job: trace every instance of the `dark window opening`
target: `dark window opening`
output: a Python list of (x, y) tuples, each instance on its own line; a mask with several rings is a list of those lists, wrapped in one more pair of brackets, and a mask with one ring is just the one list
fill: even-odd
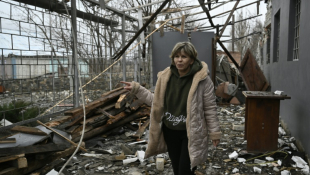
[(280, 57), (280, 46), (279, 48), (280, 44), (280, 10), (276, 13), (274, 23), (275, 30), (274, 31), (274, 47), (273, 62), (278, 62)]

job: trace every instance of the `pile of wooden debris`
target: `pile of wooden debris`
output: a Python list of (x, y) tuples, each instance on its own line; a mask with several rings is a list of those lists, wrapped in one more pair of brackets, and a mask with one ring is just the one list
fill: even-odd
[[(103, 94), (101, 98), (85, 105), (85, 110), (86, 120), (84, 121), (84, 116), (83, 107), (74, 108), (65, 112), (63, 116), (58, 116), (55, 119), (44, 124), (38, 121), (39, 125), (35, 127), (17, 126), (13, 127), (10, 131), (17, 132), (13, 135), (0, 140), (0, 175), (5, 174), (19, 175), (32, 173), (34, 175), (45, 174), (58, 165), (63, 164), (65, 160), (60, 158), (67, 157), (73, 153), (81, 137), (83, 130), (83, 125), (85, 122), (85, 127), (83, 140), (88, 140), (97, 136), (107, 136), (112, 130), (121, 126), (125, 126), (137, 132), (133, 136), (138, 142), (149, 124), (150, 107), (144, 104), (133, 95), (121, 87)], [(82, 145), (80, 151), (89, 152)]]

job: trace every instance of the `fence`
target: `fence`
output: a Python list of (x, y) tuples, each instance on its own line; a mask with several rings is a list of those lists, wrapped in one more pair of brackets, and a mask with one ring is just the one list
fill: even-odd
[[(76, 33), (77, 39), (77, 55), (78, 69), (80, 73), (80, 78), (83, 85), (90, 81), (83, 89), (86, 102), (91, 101), (99, 97), (103, 93), (112, 89), (126, 76), (126, 81), (131, 81), (136, 80), (144, 83), (148, 83), (150, 73), (147, 62), (141, 59), (140, 49), (136, 48), (130, 53), (126, 55), (126, 68), (125, 75), (122, 60), (93, 81), (93, 78), (110, 66), (115, 61), (111, 59), (116, 52), (121, 49), (122, 43), (118, 38), (122, 38), (119, 30), (114, 30), (121, 18), (110, 12), (99, 9), (92, 8), (87, 6), (84, 1), (77, 1), (77, 10), (78, 14), (85, 14), (85, 18), (76, 18), (77, 25), (76, 30), (72, 32), (70, 19), (66, 13), (62, 13), (58, 10), (53, 11), (35, 6), (25, 4), (18, 1), (8, 0), (0, 2), (1, 9), (0, 14), (0, 85), (5, 89), (0, 96), (0, 106), (7, 104), (13, 104), (14, 108), (0, 111), (0, 118), (11, 120), (5, 115), (13, 110), (23, 110), (33, 106), (39, 107), (39, 115), (43, 112), (42, 110), (50, 107), (70, 94), (74, 93), (74, 82), (77, 76), (74, 72), (75, 62), (73, 50), (73, 34)], [(65, 110), (72, 107), (74, 103), (73, 95), (62, 103), (52, 109), (49, 113), (50, 114)], [(16, 108), (15, 105), (17, 101), (24, 101), (29, 102), (29, 105), (20, 107), (21, 109)], [(125, 40), (128, 40), (134, 35), (131, 33), (126, 33)], [(126, 22), (126, 28), (131, 29), (132, 22)], [(38, 0), (34, 0), (33, 4), (40, 4)], [(87, 18), (87, 14), (92, 14), (91, 18)], [(39, 1), (44, 4), (45, 1)]]

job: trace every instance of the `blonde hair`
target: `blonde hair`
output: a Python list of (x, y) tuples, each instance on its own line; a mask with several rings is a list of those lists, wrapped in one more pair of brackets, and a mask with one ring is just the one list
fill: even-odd
[(186, 54), (192, 59), (197, 59), (197, 56), (198, 54), (193, 44), (189, 42), (178, 42), (174, 47), (169, 57), (172, 59), (172, 64), (174, 64), (173, 58), (174, 60), (175, 55), (183, 51)]

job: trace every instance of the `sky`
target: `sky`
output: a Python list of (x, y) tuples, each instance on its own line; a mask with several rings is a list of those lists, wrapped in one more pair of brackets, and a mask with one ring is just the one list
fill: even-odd
[[(245, 15), (248, 14), (248, 16), (256, 16), (257, 14), (257, 3), (256, 3), (249, 6), (239, 9), (237, 9), (234, 13), (236, 17), (236, 14), (241, 12), (242, 10)], [(210, 11), (211, 16), (222, 13), (223, 12), (231, 10), (234, 6), (236, 2), (237, 1), (232, 1), (222, 6)], [(259, 9), (259, 13), (263, 15), (253, 19), (258, 19), (264, 22), (265, 18), (265, 14), (267, 11), (266, 5), (262, 0), (260, 3)], [(218, 24), (225, 24), (226, 21), (228, 17), (228, 15), (225, 16), (220, 18), (214, 18), (213, 21), (215, 25)], [(256, 0), (241, 0), (238, 5), (237, 7), (240, 7), (253, 2), (256, 2)], [(229, 32), (231, 28), (231, 26), (227, 26), (227, 27), (223, 35), (229, 35)], [(191, 0), (190, 3), (191, 4), (195, 5), (199, 5), (199, 4), (198, 0), (194, 1)], [(202, 14), (200, 14), (199, 17), (200, 18), (206, 17), (206, 14), (204, 13)], [(202, 9), (201, 7), (194, 10), (197, 12), (202, 11)], [(205, 25), (209, 26), (210, 25), (209, 22)], [(223, 2), (224, 0), (219, 0), (219, 2)], [(237, 20), (236, 18), (235, 16), (235, 20)], [(213, 5), (216, 6), (218, 5)]]
[[(213, 16), (232, 9), (236, 2), (237, 1), (232, 1), (216, 9), (210, 11), (211, 16)], [(23, 37), (13, 36), (15, 37), (14, 42), (15, 40), (14, 46), (18, 48), (22, 48), (27, 46), (28, 40), (27, 38)], [(242, 11), (246, 14), (247, 12), (253, 14), (248, 16), (256, 16), (257, 6), (258, 5), (254, 4), (244, 8), (236, 10), (235, 14), (238, 12)], [(6, 36), (0, 33), (0, 37), (2, 41), (0, 44), (0, 48), (9, 48), (11, 47), (10, 40), (11, 40), (10, 36)], [(262, 1), (261, 0), (259, 10), (261, 15), (263, 16), (257, 17), (263, 22), (265, 19), (265, 14), (267, 10), (266, 8), (266, 4)], [(10, 31), (16, 30), (16, 25), (8, 24), (4, 18), (2, 21), (2, 29), (4, 33), (7, 30), (12, 30)], [(6, 3), (0, 2), (1, 7), (0, 8), (0, 16), (4, 16), (7, 17), (9, 13), (9, 8), (4, 5), (8, 5)], [(214, 24), (224, 24), (226, 21), (229, 13), (223, 17), (213, 19)], [(227, 26), (227, 27), (223, 35), (223, 36), (222, 40), (226, 40), (231, 38), (229, 37), (224, 37), (229, 35), (229, 31), (231, 30), (231, 26)], [(239, 7), (256, 1), (257, 0), (241, 0), (238, 6)], [(183, 1), (188, 1), (188, 5), (199, 5), (199, 4), (198, 0), (185, 0)], [(207, 14), (204, 13), (197, 15), (195, 15), (195, 18), (205, 18)], [(201, 7), (200, 7), (193, 9), (191, 13), (199, 12), (203, 11)], [(205, 21), (200, 21), (200, 23), (205, 25), (206, 26), (210, 26), (208, 20), (203, 20)], [(231, 0), (219, 0), (219, 2), (229, 1)], [(20, 43), (20, 46), (18, 46), (18, 43)], [(212, 7), (219, 5), (217, 4)], [(23, 45), (22, 43), (27, 43)], [(36, 46), (34, 47), (38, 47), (40, 46)]]
[[(237, 21), (236, 14), (242, 11), (245, 17), (256, 16), (257, 14), (257, 3), (254, 3), (254, 4), (238, 9), (234, 12), (235, 17), (235, 21)], [(210, 15), (213, 16), (232, 9), (235, 5), (237, 1), (234, 0), (222, 6), (210, 11)], [(250, 20), (254, 22), (254, 20), (259, 19), (264, 24), (265, 19), (265, 15), (267, 11), (267, 7), (264, 1), (260, 1), (259, 10), (259, 14), (263, 14), (260, 16), (252, 19)], [(215, 18), (214, 17), (213, 22), (216, 26), (216, 24), (224, 25), (230, 13), (226, 13), (228, 14), (220, 18)], [(230, 35), (231, 25), (228, 25), (225, 30), (223, 34), (222, 40), (228, 40), (232, 38), (230, 37), (225, 37)], [(258, 1), (256, 0), (240, 0), (240, 1), (237, 7), (239, 7)], [(192, 1), (194, 0), (187, 0), (189, 1), (189, 5), (199, 5), (199, 1), (198, 0)], [(195, 15), (200, 17), (198, 18), (203, 18), (208, 16), (204, 12), (203, 14), (197, 15)], [(194, 10), (197, 12), (203, 11), (201, 7)], [(210, 26), (210, 24), (207, 20), (203, 21), (206, 23), (205, 26)], [(229, 1), (231, 0), (218, 0), (218, 2), (224, 2)], [(228, 42), (223, 44), (227, 46), (225, 47), (228, 47)], [(220, 45), (216, 48), (221, 50), (221, 49)], [(213, 5), (213, 8), (214, 7), (220, 4), (215, 4), (217, 5)], [(229, 20), (232, 21), (232, 18)]]

